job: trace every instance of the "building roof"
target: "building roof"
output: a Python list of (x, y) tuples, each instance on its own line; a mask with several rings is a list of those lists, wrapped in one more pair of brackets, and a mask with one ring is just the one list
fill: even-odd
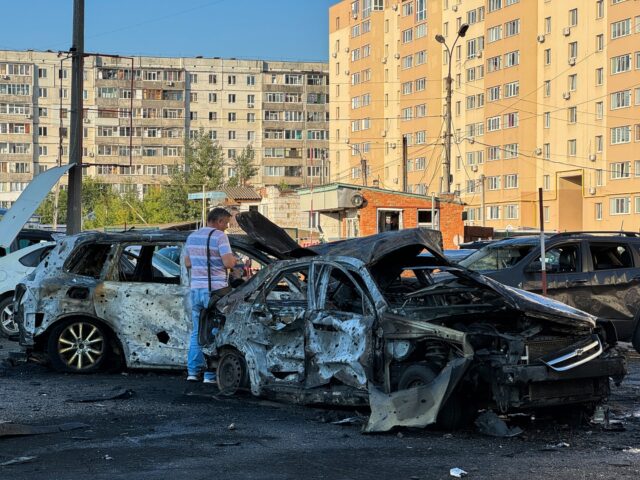
[[(323, 185), (315, 186), (312, 188), (306, 187), (298, 189), (297, 191), (299, 195), (305, 195), (313, 193), (318, 193), (331, 191), (341, 189), (350, 189), (362, 191), (366, 190), (411, 197), (430, 200), (431, 196), (381, 188), (377, 187), (340, 183), (332, 183)], [(436, 195), (436, 201), (444, 203), (454, 203), (461, 204), (459, 200)]]
[(262, 198), (253, 188), (247, 187), (224, 187), (220, 190), (225, 194), (227, 198), (235, 200), (254, 200), (258, 201)]

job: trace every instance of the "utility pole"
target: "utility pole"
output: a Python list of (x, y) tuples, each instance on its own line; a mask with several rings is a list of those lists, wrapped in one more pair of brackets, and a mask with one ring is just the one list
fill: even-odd
[(486, 191), (485, 186), (485, 182), (486, 178), (484, 174), (483, 173), (480, 177), (481, 185), (481, 212), (482, 226), (485, 227), (485, 219), (486, 215), (485, 208), (485, 195)]
[(403, 134), (402, 139), (402, 191), (407, 192), (408, 177), (407, 174), (408, 150), (407, 136)]
[(73, 21), (73, 39), (70, 51), (72, 58), (72, 84), (71, 93), (69, 162), (75, 166), (69, 170), (69, 177), (67, 211), (67, 235), (81, 232), (82, 214), (82, 148), (83, 126), (83, 71), (84, 49), (84, 0), (74, 0)]
[(450, 49), (446, 43), (444, 36), (440, 34), (435, 36), (436, 41), (444, 45), (448, 56), (448, 74), (446, 78), (446, 120), (445, 149), (445, 158), (443, 162), (443, 180), (441, 189), (441, 193), (450, 193), (451, 187), (451, 179), (450, 175), (451, 165), (451, 148), (452, 126), (452, 84), (451, 67), (454, 48), (460, 38), (465, 36), (468, 29), (469, 25), (465, 23), (460, 26), (455, 41)]

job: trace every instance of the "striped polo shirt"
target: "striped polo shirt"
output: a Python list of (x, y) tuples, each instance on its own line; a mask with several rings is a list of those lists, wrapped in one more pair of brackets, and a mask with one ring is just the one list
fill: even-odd
[(211, 231), (214, 230), (209, 243), (210, 252), (211, 278), (211, 287), (213, 291), (227, 286), (227, 274), (221, 256), (232, 252), (227, 235), (222, 231), (213, 229), (209, 227), (204, 227), (189, 235), (186, 242), (186, 252), (191, 261), (191, 289), (208, 289), (207, 256), (207, 240)]

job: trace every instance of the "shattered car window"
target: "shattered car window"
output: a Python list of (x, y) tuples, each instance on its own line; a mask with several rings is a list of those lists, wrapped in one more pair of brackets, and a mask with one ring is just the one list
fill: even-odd
[(138, 282), (155, 283), (176, 284), (180, 284), (180, 266), (159, 252), (169, 247), (165, 245), (128, 245), (123, 250), (117, 262), (117, 273), (114, 277), (123, 282)]
[(485, 247), (468, 257), (459, 262), (459, 264), (473, 271), (486, 271), (499, 270), (509, 268), (515, 265), (531, 251), (534, 245), (511, 245), (509, 246), (489, 246)]
[(282, 272), (275, 278), (270, 283), (265, 293), (265, 301), (281, 301), (285, 300), (304, 301), (307, 299), (307, 291), (308, 293), (307, 282), (309, 277), (307, 266), (303, 269), (295, 269)]
[(89, 244), (80, 246), (72, 255), (66, 263), (65, 270), (70, 273), (95, 278), (99, 278), (105, 263), (113, 246), (109, 243), (107, 244)]
[(354, 313), (361, 315), (370, 314), (372, 310), (367, 299), (363, 295), (361, 289), (356, 285), (353, 272), (348, 274), (343, 270), (333, 267), (329, 272), (325, 273), (326, 277), (323, 283), (326, 284), (326, 289), (321, 297), (323, 302), (318, 308), (329, 311), (338, 311)]
[(621, 244), (591, 244), (590, 250), (595, 270), (605, 270), (623, 268), (633, 268), (633, 261), (630, 249), (627, 245)]

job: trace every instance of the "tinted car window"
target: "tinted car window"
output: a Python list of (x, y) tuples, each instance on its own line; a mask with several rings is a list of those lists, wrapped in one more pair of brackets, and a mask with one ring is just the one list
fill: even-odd
[[(560, 245), (545, 251), (546, 271), (550, 273), (569, 273), (579, 271), (579, 250), (578, 245)], [(533, 270), (540, 270), (540, 258), (531, 263)]]
[(20, 258), (19, 261), (21, 264), (27, 267), (35, 267), (45, 258), (48, 253), (53, 247), (52, 245), (37, 249)]
[(610, 243), (606, 244), (590, 244), (590, 252), (593, 260), (594, 270), (603, 270), (623, 268), (633, 268), (633, 258), (629, 247), (627, 244), (619, 243)]
[(534, 245), (505, 245), (501, 246), (491, 245), (481, 249), (459, 262), (460, 265), (474, 271), (486, 271), (499, 270), (511, 267), (515, 265), (529, 253)]

